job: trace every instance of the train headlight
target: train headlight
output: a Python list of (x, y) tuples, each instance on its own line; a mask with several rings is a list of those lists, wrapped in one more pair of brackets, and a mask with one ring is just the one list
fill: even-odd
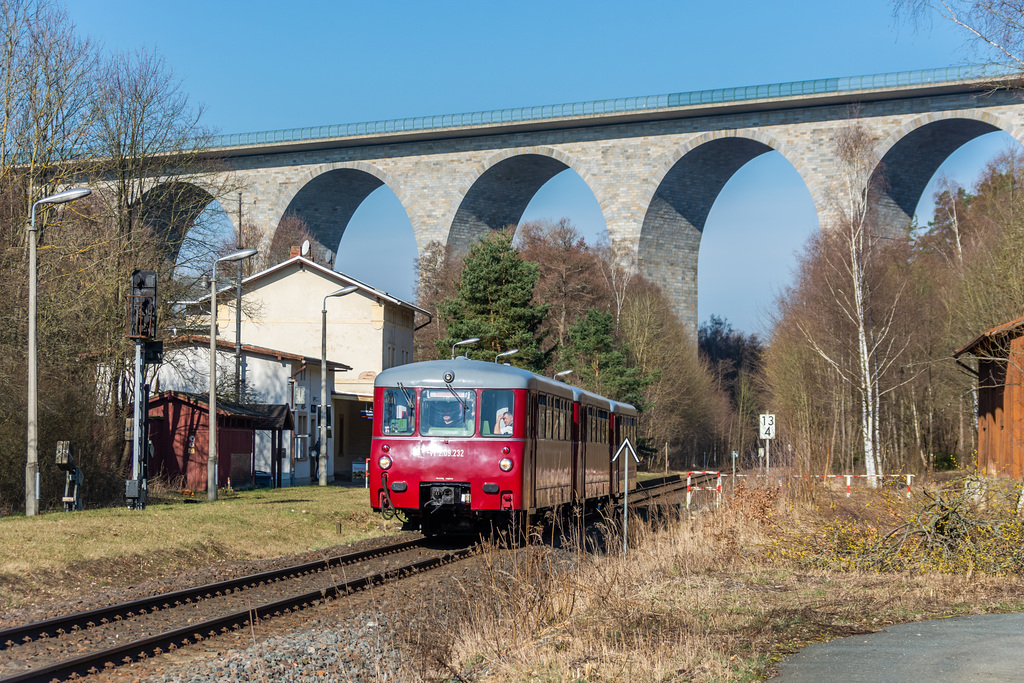
[(509, 472), (513, 467), (513, 463), (511, 459), (507, 458), (502, 458), (499, 462), (499, 466), (501, 470), (505, 472)]
[(391, 457), (384, 455), (379, 458), (378, 463), (379, 467), (383, 470), (389, 469), (392, 463)]

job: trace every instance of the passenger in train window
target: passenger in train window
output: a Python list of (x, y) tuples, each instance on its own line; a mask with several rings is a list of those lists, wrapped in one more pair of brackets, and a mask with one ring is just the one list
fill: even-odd
[(513, 434), (513, 416), (511, 412), (506, 409), (499, 411), (497, 422), (499, 434)]

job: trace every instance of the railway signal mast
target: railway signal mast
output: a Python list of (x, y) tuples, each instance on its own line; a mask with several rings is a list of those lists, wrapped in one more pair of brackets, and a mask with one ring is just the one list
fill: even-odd
[(131, 276), (127, 328), (126, 332), (128, 337), (135, 340), (134, 407), (131, 432), (132, 448), (132, 478), (126, 481), (125, 493), (128, 509), (141, 509), (145, 508), (148, 486), (148, 432), (146, 428), (148, 413), (148, 385), (144, 385), (144, 366), (162, 361), (162, 342), (153, 340), (156, 335), (157, 309), (157, 273), (152, 270), (135, 270)]

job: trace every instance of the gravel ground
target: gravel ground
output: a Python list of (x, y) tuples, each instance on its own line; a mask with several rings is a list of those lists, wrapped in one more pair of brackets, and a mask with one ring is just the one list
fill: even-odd
[[(380, 604), (391, 602), (387, 588), (374, 588), (325, 605), (261, 622), (253, 632), (236, 632), (161, 656), (81, 679), (88, 681), (267, 681), (419, 681), (392, 642), (391, 624), (402, 618), (397, 613), (413, 607), (407, 603), (387, 617)], [(191, 570), (130, 586), (108, 588), (71, 595), (64, 601), (34, 605), (0, 614), (0, 628), (111, 605), (155, 594), (267, 570), (420, 537), (411, 533), (364, 540), (350, 545), (256, 562), (224, 562), (212, 567)], [(404, 580), (415, 593), (430, 588), (439, 578), (434, 574), (456, 571), (456, 565)]]
[(364, 682), (408, 680), (408, 675), (402, 672), (403, 655), (392, 645), (386, 617), (382, 612), (363, 612), (330, 628), (313, 628), (273, 637), (253, 646), (205, 661), (193, 663), (181, 670), (171, 671), (149, 680), (165, 683), (204, 683), (210, 681), (288, 681), (301, 682), (326, 680)]

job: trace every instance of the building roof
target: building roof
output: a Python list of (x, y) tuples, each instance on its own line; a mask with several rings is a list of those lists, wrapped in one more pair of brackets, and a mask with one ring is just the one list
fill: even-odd
[[(308, 365), (315, 365), (319, 366), (321, 362), (320, 358), (316, 358), (263, 347), (246, 344), (242, 344), (240, 349), (247, 354), (268, 357), (277, 360), (296, 360)], [(210, 341), (208, 336), (194, 335), (181, 335), (164, 341), (165, 348), (170, 347), (201, 346), (208, 348)], [(328, 360), (327, 365), (328, 370), (339, 372), (352, 371), (352, 367), (340, 362)], [(217, 339), (217, 348), (233, 352), (235, 348), (234, 342)]]
[[(217, 398), (217, 414), (252, 421), (254, 429), (292, 429), (293, 424), (292, 413), (286, 404), (279, 405), (264, 403), (234, 403)], [(209, 394), (186, 391), (162, 391), (150, 397), (150, 405), (166, 400), (189, 404), (191, 407), (203, 410), (209, 410), (210, 404)]]
[(255, 284), (273, 274), (296, 265), (300, 268), (308, 268), (316, 271), (328, 278), (337, 281), (341, 286), (354, 285), (366, 294), (399, 307), (406, 308), (418, 313), (431, 317), (429, 312), (411, 303), (407, 302), (345, 274), (333, 270), (301, 256), (296, 256), (270, 267), (243, 280), (243, 286)]
[[(285, 404), (236, 404), (218, 399), (217, 404), (217, 415), (225, 415), (251, 421), (253, 428), (259, 430), (294, 430), (294, 418), (289, 406)], [(209, 407), (208, 394), (177, 391), (164, 391), (149, 397), (149, 404), (169, 401), (188, 404), (196, 408), (205, 410)]]
[[(1018, 318), (1018, 319), (998, 325), (979, 335), (958, 350), (954, 352), (953, 357), (958, 359), (961, 355), (968, 354), (977, 355), (978, 347), (989, 346), (1002, 342), (1005, 338), (1020, 336), (1024, 327), (1024, 318)], [(988, 355), (984, 353), (981, 355)]]

